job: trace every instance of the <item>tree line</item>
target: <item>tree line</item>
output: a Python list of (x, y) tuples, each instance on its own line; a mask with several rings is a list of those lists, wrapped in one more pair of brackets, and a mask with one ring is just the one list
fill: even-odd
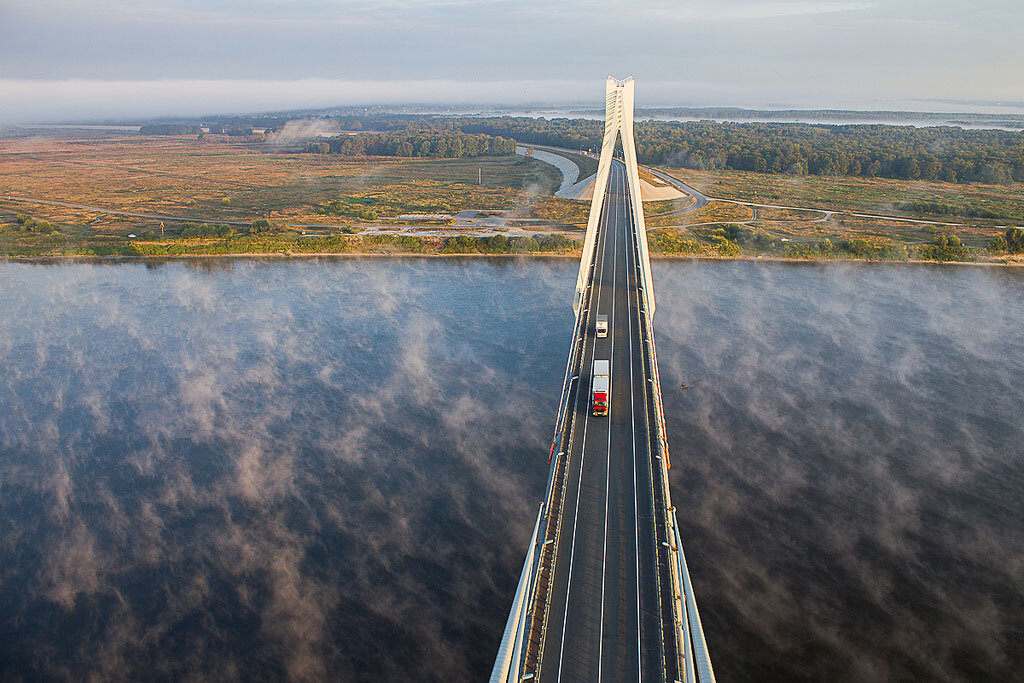
[(330, 153), (348, 156), (375, 156), (457, 158), (490, 155), (509, 155), (515, 152), (516, 140), (482, 133), (467, 133), (455, 130), (428, 130), (395, 131), (373, 134), (340, 135), (321, 141), (312, 141), (306, 144), (306, 152), (326, 154)]
[[(956, 127), (928, 127), (869, 125), (831, 125), (792, 123), (760, 123), (640, 121), (635, 126), (638, 161), (645, 164), (675, 166), (703, 170), (727, 169), (771, 173), (880, 177), (885, 178), (994, 183), (1024, 181), (1024, 132), (995, 130), (967, 130)], [(447, 123), (465, 132), (476, 132), (515, 138), (520, 142), (599, 150), (603, 134), (603, 122), (598, 120), (513, 117), (467, 118), (452, 119)]]
[[(801, 174), (992, 183), (1024, 182), (1024, 131), (969, 130), (953, 126), (831, 125), (811, 123), (637, 121), (635, 132), (638, 157), (641, 163), (706, 170), (726, 169), (781, 174)], [(598, 151), (603, 135), (603, 121), (591, 119), (512, 117), (478, 117), (381, 113), (362, 115), (323, 116), (348, 131), (379, 131), (308, 142), (306, 152), (352, 155), (450, 157), (514, 153), (515, 141)], [(283, 125), (286, 117), (249, 117), (228, 123), (258, 123), (271, 129)]]
[(969, 247), (955, 234), (937, 233), (929, 243), (916, 245), (888, 242), (875, 242), (862, 238), (852, 238), (833, 241), (829, 238), (804, 242), (783, 240), (763, 231), (740, 225), (728, 225), (711, 229), (701, 229), (688, 233), (672, 228), (655, 228), (648, 233), (649, 246), (652, 253), (736, 256), (743, 254), (780, 256), (790, 258), (846, 258), (905, 261), (911, 259), (958, 262), (970, 262), (986, 255), (1012, 255), (1024, 253), (1024, 228), (1010, 227), (1004, 233), (991, 240), (986, 247)]

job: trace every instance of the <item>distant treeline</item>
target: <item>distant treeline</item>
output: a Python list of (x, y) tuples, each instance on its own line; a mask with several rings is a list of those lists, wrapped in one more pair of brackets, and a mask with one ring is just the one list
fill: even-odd
[[(796, 109), (782, 110), (760, 110), (735, 107), (653, 107), (635, 109), (636, 118), (662, 118), (671, 117), (739, 121), (751, 120), (764, 121), (794, 121), (853, 122), (876, 121), (881, 123), (894, 122), (941, 124), (960, 122), (1016, 128), (1024, 128), (1024, 115), (1015, 114), (963, 113), (923, 112), (882, 110), (835, 110), (829, 109), (807, 110)], [(603, 115), (603, 111), (589, 110), (582, 113)]]
[[(830, 125), (803, 123), (766, 123), (642, 121), (636, 123), (636, 145), (640, 163), (706, 170), (727, 169), (769, 173), (850, 176), (994, 183), (1024, 181), (1024, 132), (993, 130), (967, 130), (952, 126), (924, 127), (879, 125)], [(452, 157), (513, 153), (516, 142), (598, 150), (603, 136), (603, 120), (517, 117), (482, 117), (378, 113), (363, 115), (321, 116), (348, 131), (378, 131), (383, 135), (349, 135), (309, 143), (306, 151), (358, 155)], [(227, 118), (216, 125), (238, 128), (248, 125), (278, 129), (289, 120), (281, 116)], [(898, 118), (910, 116), (900, 112), (869, 112), (880, 117)], [(706, 114), (728, 114), (733, 109), (699, 109)], [(154, 126), (143, 126), (143, 132), (154, 132)], [(839, 112), (820, 111), (823, 117)]]
[(505, 155), (514, 154), (516, 144), (514, 140), (480, 133), (473, 134), (450, 130), (408, 130), (375, 134), (341, 135), (325, 141), (315, 141), (307, 143), (305, 151), (313, 153), (333, 153), (348, 156), (387, 156), (410, 157), (455, 158), (489, 155)]
[(176, 135), (197, 134), (201, 132), (201, 128), (198, 124), (182, 123), (155, 123), (141, 126), (140, 131), (141, 135)]
[[(954, 127), (930, 127), (764, 123), (739, 123), (643, 121), (636, 124), (637, 155), (641, 163), (684, 167), (701, 170), (727, 169), (775, 173), (853, 176), (993, 183), (1024, 181), (1024, 133), (998, 130), (966, 130)], [(520, 117), (468, 118), (451, 119), (448, 123), (465, 132), (477, 132), (511, 137), (521, 142), (597, 150), (601, 143), (604, 122), (580, 119), (539, 119)]]

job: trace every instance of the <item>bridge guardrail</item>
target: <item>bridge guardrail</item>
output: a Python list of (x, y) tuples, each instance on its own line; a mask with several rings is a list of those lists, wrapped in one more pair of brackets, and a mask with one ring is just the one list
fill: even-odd
[(647, 270), (640, 262), (644, 256), (639, 248), (639, 231), (635, 221), (631, 221), (634, 232), (634, 253), (637, 279), (640, 283), (638, 300), (641, 331), (642, 355), (645, 367), (644, 375), (650, 383), (644, 394), (644, 410), (648, 418), (646, 424), (651, 441), (649, 454), (652, 474), (651, 484), (656, 514), (661, 513), (660, 523), (655, 524), (658, 545), (656, 549), (659, 568), (656, 576), (659, 587), (659, 595), (663, 594), (661, 586), (667, 582), (673, 601), (665, 615), (666, 606), (661, 605), (663, 630), (667, 624), (672, 624), (672, 628), (662, 634), (664, 644), (674, 643), (675, 661), (670, 660), (662, 648), (662, 662), (667, 674), (681, 672), (680, 657), (683, 644), (678, 631), (681, 608), (678, 598), (681, 593), (681, 585), (678, 575), (673, 569), (676, 564), (671, 552), (671, 525), (667, 511), (671, 504), (667, 473), (669, 466), (666, 431), (664, 426), (662, 402), (650, 310), (650, 301), (647, 295), (650, 284), (645, 282)]
[[(517, 626), (511, 629), (507, 627), (499, 652), (511, 653), (502, 676), (497, 662), (491, 680), (517, 681), (539, 662), (547, 620), (546, 606), (548, 601), (546, 592), (550, 585), (551, 562), (556, 553), (561, 517), (557, 512), (561, 509), (563, 494), (562, 482), (566, 460), (564, 456), (575, 432), (575, 412), (571, 420), (567, 420), (572, 391), (581, 374), (582, 351), (591, 310), (588, 305), (580, 307), (575, 317), (572, 345), (569, 352), (552, 442), (549, 452), (549, 471), (545, 492), (520, 584), (525, 584), (524, 599), (530, 601), (521, 612), (521, 618), (516, 620)], [(594, 258), (593, 254), (589, 266), (588, 286), (584, 294), (584, 301), (589, 301), (589, 292), (593, 285)], [(509, 621), (510, 626), (518, 605), (514, 602)], [(537, 614), (538, 604), (545, 609), (543, 614)], [(539, 588), (544, 590), (544, 596), (538, 595)], [(515, 645), (506, 641), (511, 638)]]
[[(677, 670), (682, 670), (684, 682), (714, 683), (715, 679), (692, 588), (679, 533), (675, 507), (672, 505), (668, 472), (671, 468), (656, 346), (648, 296), (648, 289), (652, 283), (646, 283), (641, 289), (643, 294), (640, 314), (646, 359), (648, 363), (651, 383), (650, 392), (655, 412), (655, 430), (660, 458), (656, 457), (651, 467), (658, 467), (661, 486), (662, 505), (670, 559), (668, 568), (673, 599), (672, 608), (675, 626), (676, 652), (682, 661), (677, 663)], [(638, 278), (644, 281), (649, 270), (638, 266)], [(641, 235), (635, 235), (637, 243)], [(634, 221), (634, 231), (638, 227)]]
[[(497, 661), (491, 682), (511, 683), (536, 676), (547, 624), (547, 608), (551, 563), (556, 554), (561, 518), (565, 456), (575, 432), (575, 415), (568, 421), (568, 413), (572, 390), (582, 373), (582, 352), (591, 312), (589, 305), (580, 307), (574, 323), (573, 342), (567, 362), (553, 438), (549, 453), (549, 473), (544, 496), (509, 620), (499, 653), (506, 652), (506, 666), (500, 671)], [(671, 467), (656, 347), (650, 311), (648, 269), (637, 264), (638, 276), (643, 283), (639, 316), (651, 384), (649, 391), (654, 410), (654, 428), (657, 448), (652, 467), (658, 469), (662, 519), (669, 559), (667, 567), (673, 600), (672, 608), (677, 661), (672, 669), (680, 672), (686, 682), (711, 683), (715, 680), (684, 556), (674, 507), (671, 502), (668, 472)], [(591, 257), (584, 301), (588, 302), (593, 283), (596, 249)], [(635, 255), (641, 258), (640, 250), (635, 246)]]
[(676, 511), (674, 506), (671, 510), (674, 534), (674, 551), (678, 564), (677, 568), (683, 584), (683, 597), (685, 617), (682, 621), (682, 632), (685, 644), (687, 681), (695, 680), (701, 683), (715, 683), (716, 679), (707, 646), (699, 613), (694, 595), (676, 518)]

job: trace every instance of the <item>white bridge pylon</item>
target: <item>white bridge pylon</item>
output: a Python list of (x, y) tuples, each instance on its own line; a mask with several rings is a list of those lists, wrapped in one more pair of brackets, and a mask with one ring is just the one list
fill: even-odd
[(648, 244), (644, 219), (639, 176), (633, 133), (634, 99), (634, 82), (632, 76), (620, 81), (610, 76), (606, 79), (606, 112), (605, 129), (590, 211), (573, 306), (574, 312), (578, 315), (583, 302), (590, 268), (593, 262), (597, 240), (597, 231), (610, 173), (611, 164), (617, 137), (621, 132), (631, 208), (641, 264), (642, 287), (647, 311), (653, 316), (655, 309), (655, 303), (648, 251)]

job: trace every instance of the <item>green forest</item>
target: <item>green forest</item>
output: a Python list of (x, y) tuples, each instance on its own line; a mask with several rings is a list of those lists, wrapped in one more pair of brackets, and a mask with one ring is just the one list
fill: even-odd
[(506, 155), (515, 154), (515, 140), (482, 133), (467, 133), (455, 130), (416, 130), (412, 129), (371, 134), (349, 134), (336, 136), (324, 141), (313, 141), (306, 144), (306, 152), (326, 154), (330, 153), (348, 156), (381, 156), (404, 157), (457, 158), (491, 155)]
[[(688, 121), (637, 121), (635, 133), (638, 160), (644, 164), (705, 170), (734, 170), (797, 175), (843, 176), (997, 184), (1024, 181), (1024, 131), (961, 128), (956, 126), (834, 125), (813, 123)], [(603, 133), (603, 121), (594, 119), (544, 118), (498, 116), (488, 117), (380, 113), (363, 115), (326, 116), (344, 130), (355, 133), (307, 143), (306, 152), (359, 155), (457, 158), (467, 156), (514, 153), (515, 142), (598, 151)], [(287, 120), (284, 116), (232, 120), (222, 125), (249, 124), (280, 128)], [(875, 112), (892, 119), (897, 112)]]
[[(705, 170), (724, 169), (776, 173), (938, 180), (949, 182), (1005, 183), (1024, 180), (1024, 132), (993, 130), (967, 130), (956, 127), (928, 127), (869, 125), (830, 125), (782, 123), (744, 123), (641, 121), (636, 124), (636, 147), (640, 163)], [(510, 137), (520, 142), (596, 150), (600, 147), (603, 130), (602, 121), (578, 119), (538, 119), (521, 117), (457, 118), (446, 122), (461, 131)]]

